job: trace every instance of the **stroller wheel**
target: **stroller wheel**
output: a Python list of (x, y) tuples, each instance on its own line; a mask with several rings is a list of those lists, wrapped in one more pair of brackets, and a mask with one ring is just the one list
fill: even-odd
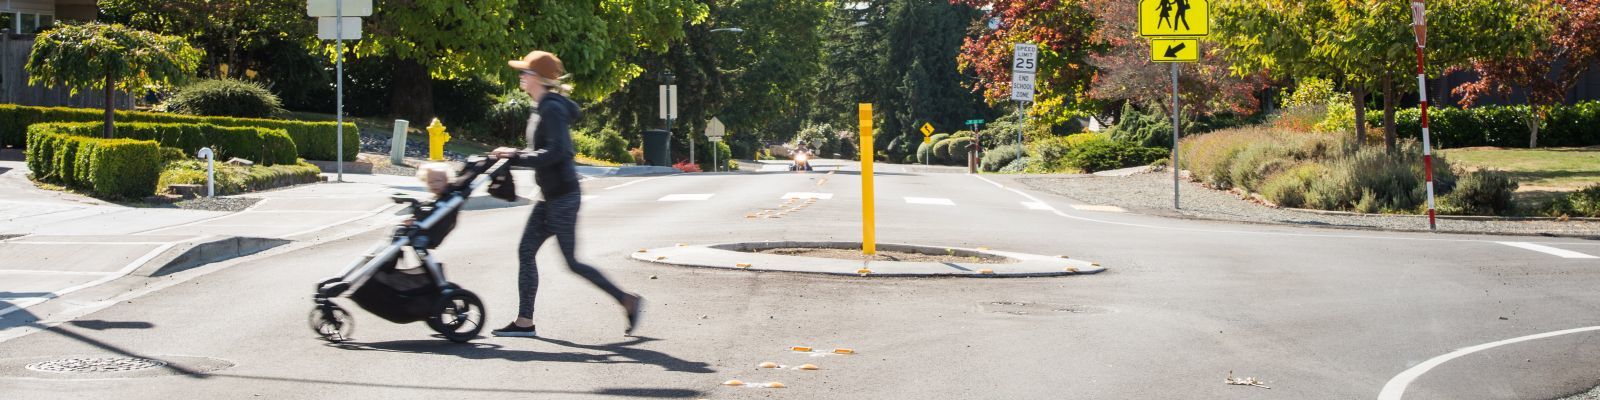
[(329, 303), (312, 309), (309, 319), (311, 328), (322, 338), (331, 342), (343, 342), (351, 339), (355, 328), (354, 320), (348, 312), (334, 304)]
[(481, 332), (485, 315), (484, 308), (478, 297), (471, 292), (463, 289), (447, 291), (441, 298), (433, 313), (427, 320), (429, 327), (453, 342), (461, 343), (473, 339)]

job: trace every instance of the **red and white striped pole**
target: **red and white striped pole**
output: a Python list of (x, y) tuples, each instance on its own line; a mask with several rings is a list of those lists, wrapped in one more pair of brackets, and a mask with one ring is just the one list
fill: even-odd
[(1427, 211), (1430, 230), (1436, 230), (1435, 194), (1433, 176), (1433, 160), (1431, 146), (1429, 122), (1429, 104), (1427, 95), (1426, 76), (1424, 65), (1424, 51), (1427, 34), (1424, 0), (1412, 0), (1410, 4), (1413, 15), (1413, 28), (1416, 39), (1417, 75), (1419, 86), (1421, 135), (1423, 143), (1428, 210)]

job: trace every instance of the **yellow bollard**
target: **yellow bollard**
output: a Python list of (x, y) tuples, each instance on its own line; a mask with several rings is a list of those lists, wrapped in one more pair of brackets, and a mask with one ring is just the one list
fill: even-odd
[(441, 124), (436, 117), (426, 129), (429, 133), (429, 161), (444, 161), (443, 153), (445, 143), (449, 141), (451, 137), (446, 131), (446, 127)]
[(875, 255), (875, 202), (873, 180), (874, 147), (872, 113), (872, 105), (868, 103), (862, 103), (858, 105), (861, 134), (860, 139), (861, 179), (862, 183), (863, 209), (863, 255)]

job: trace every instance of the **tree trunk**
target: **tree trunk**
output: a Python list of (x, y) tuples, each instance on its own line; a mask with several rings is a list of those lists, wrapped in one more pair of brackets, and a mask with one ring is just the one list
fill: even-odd
[(1366, 107), (1365, 98), (1368, 92), (1365, 87), (1357, 85), (1352, 90), (1352, 105), (1354, 109), (1355, 117), (1355, 123), (1354, 128), (1357, 138), (1357, 144), (1365, 144), (1366, 138), (1366, 127), (1365, 123), (1366, 117)]
[(1538, 139), (1539, 131), (1542, 120), (1542, 113), (1539, 106), (1531, 104), (1529, 106), (1530, 112), (1527, 121), (1528, 126), (1530, 130), (1530, 142), (1529, 149), (1538, 148)]
[(114, 137), (114, 88), (113, 84), (114, 78), (113, 74), (108, 73), (106, 79), (105, 85), (104, 122), (104, 137), (109, 139)]
[[(402, 59), (395, 62), (392, 76), (391, 113), (401, 118), (411, 121), (416, 121), (425, 126), (434, 117), (432, 80), (428, 67), (415, 60)], [(448, 127), (453, 121), (443, 121)]]
[(1385, 145), (1388, 152), (1393, 153), (1397, 150), (1397, 131), (1395, 121), (1396, 108), (1394, 80), (1393, 75), (1385, 73), (1383, 80), (1383, 114), (1383, 124)]

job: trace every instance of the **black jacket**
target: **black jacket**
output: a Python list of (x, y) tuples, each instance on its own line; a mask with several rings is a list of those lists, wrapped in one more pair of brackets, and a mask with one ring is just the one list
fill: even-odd
[(576, 153), (570, 131), (570, 127), (581, 115), (577, 104), (564, 96), (554, 93), (547, 93), (539, 102), (537, 112), (540, 118), (531, 145), (534, 151), (521, 154), (517, 159), (513, 160), (514, 165), (533, 168), (535, 172), (535, 182), (540, 188), (545, 199), (552, 199), (577, 192), (579, 187), (574, 158)]

